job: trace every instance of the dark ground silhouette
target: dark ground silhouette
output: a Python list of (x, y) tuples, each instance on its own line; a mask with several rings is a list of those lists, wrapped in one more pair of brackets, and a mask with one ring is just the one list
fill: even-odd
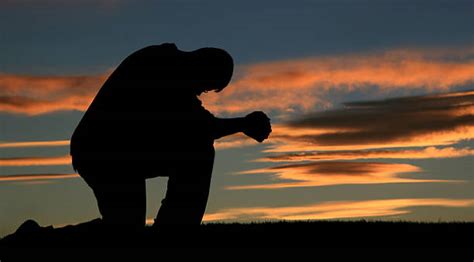
[(68, 227), (57, 229), (47, 228), (37, 229), (33, 232), (20, 232), (6, 237), (0, 241), (0, 251), (11, 248), (46, 247), (115, 247), (113, 246), (158, 248), (169, 247), (228, 247), (232, 248), (245, 247), (296, 247), (319, 248), (451, 248), (462, 249), (466, 251), (474, 251), (474, 247), (471, 238), (474, 233), (474, 222), (440, 223), (392, 222), (375, 222), (357, 221), (353, 222), (323, 221), (316, 222), (283, 222), (240, 224), (203, 224), (196, 231), (174, 230), (157, 232), (151, 227), (146, 227), (143, 232), (128, 235), (122, 232), (111, 234), (79, 227)]
[(189, 52), (179, 50), (175, 44), (167, 44), (148, 46), (133, 53), (122, 62), (106, 81), (83, 116), (71, 139), (71, 154), (74, 168), (94, 192), (103, 221), (102, 226), (109, 227), (132, 231), (140, 230), (145, 226), (146, 203), (145, 179), (156, 177), (169, 177), (166, 195), (155, 220), (155, 227), (190, 226), (198, 227), (204, 214), (209, 194), (215, 152), (213, 145), (214, 140), (240, 131), (259, 142), (267, 138), (271, 132), (270, 119), (262, 112), (258, 111), (241, 118), (222, 119), (214, 116), (202, 106), (197, 96), (204, 92), (213, 91), (219, 92), (227, 86), (233, 73), (233, 59), (226, 51), (216, 48), (203, 48)]

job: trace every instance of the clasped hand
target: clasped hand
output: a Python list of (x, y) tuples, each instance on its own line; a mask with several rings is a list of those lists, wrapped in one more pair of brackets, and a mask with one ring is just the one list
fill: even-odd
[(249, 114), (245, 117), (245, 125), (243, 133), (259, 142), (263, 142), (266, 138), (267, 139), (272, 131), (269, 117), (264, 112), (260, 111), (256, 111)]

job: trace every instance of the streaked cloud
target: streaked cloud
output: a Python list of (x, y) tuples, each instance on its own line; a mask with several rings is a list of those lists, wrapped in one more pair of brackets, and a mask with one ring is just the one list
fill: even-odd
[(17, 113), (31, 115), (37, 115), (56, 111), (71, 110), (85, 110), (91, 102), (100, 87), (107, 78), (108, 74), (89, 76), (32, 76), (20, 75), (0, 74), (0, 112)]
[(474, 138), (474, 91), (469, 91), (444, 94), (398, 98), (376, 101), (346, 103), (344, 108), (324, 111), (308, 114), (295, 120), (275, 127), (270, 139), (275, 143), (266, 151), (271, 152), (292, 152), (331, 150), (351, 150), (404, 147), (423, 147), (430, 146), (451, 145), (463, 140), (469, 140)]
[[(0, 148), (16, 148), (39, 147), (51, 147), (70, 146), (70, 140), (51, 140), (49, 141), (30, 141), (18, 142), (20, 141), (14, 142), (0, 142)], [(214, 144), (215, 148), (220, 150), (225, 149), (245, 146), (248, 145), (254, 145), (257, 143), (242, 134), (235, 134), (215, 141)], [(64, 155), (60, 157), (65, 157)]]
[(459, 181), (424, 179), (414, 178), (414, 174), (419, 175), (422, 171), (419, 167), (409, 164), (370, 162), (357, 162), (330, 161), (326, 162), (319, 162), (299, 164), (282, 165), (239, 172), (240, 175), (270, 175), (272, 179), (273, 183), (258, 184), (235, 186), (230, 186), (226, 189), (233, 190), (256, 189), (276, 189), (302, 187), (311, 187), (354, 184), (374, 184), (397, 183), (417, 183), (440, 182), (461, 182)]
[(71, 165), (71, 158), (68, 154), (63, 156), (47, 157), (26, 157), (4, 158), (0, 158), (0, 166), (48, 166), (67, 165)]
[[(239, 66), (229, 87), (219, 94), (209, 93), (202, 97), (204, 104), (213, 112), (241, 113), (256, 110), (276, 110), (280, 112), (292, 112), (296, 110), (311, 111), (316, 105), (322, 108), (332, 105), (324, 98), (328, 91), (335, 89), (341, 92), (349, 92), (359, 89), (376, 86), (381, 90), (408, 89), (423, 89), (428, 91), (445, 90), (474, 82), (474, 48), (451, 49), (402, 49), (360, 54), (346, 54), (268, 62)], [(0, 112), (17, 113), (31, 115), (35, 115), (64, 110), (85, 110), (100, 87), (110, 73), (90, 76), (32, 76), (0, 74)]]
[[(0, 166), (14, 166), (18, 167), (23, 166), (47, 166), (70, 165), (73, 163), (70, 155), (62, 155), (64, 156), (40, 157), (22, 157), (0, 158)], [(243, 135), (235, 135), (215, 141), (214, 145), (217, 150), (222, 150), (247, 146), (256, 145), (256, 142), (248, 138), (240, 137)], [(59, 140), (57, 141), (17, 142), (5, 143), (0, 143), (0, 148), (11, 148), (34, 147), (44, 147), (65, 146), (69, 146), (69, 140)]]
[(359, 150), (335, 151), (313, 152), (302, 152), (273, 155), (255, 160), (261, 162), (287, 162), (310, 161), (348, 160), (371, 159), (426, 159), (430, 158), (434, 159), (439, 158), (452, 158), (470, 156), (474, 156), (474, 149), (468, 148), (462, 148), (446, 147), (444, 148), (429, 147), (421, 149), (375, 150)]
[(45, 180), (64, 179), (76, 178), (80, 176), (77, 174), (16, 174), (14, 175), (4, 175), (0, 176), (0, 182), (29, 182)]
[(35, 141), (15, 142), (0, 142), (0, 148), (16, 148), (35, 147), (50, 147), (65, 146), (69, 146), (69, 140), (53, 140), (51, 141)]
[(224, 209), (218, 212), (205, 214), (204, 221), (223, 221), (227, 220), (238, 221), (252, 221), (260, 219), (269, 220), (305, 220), (328, 219), (346, 219), (391, 216), (407, 214), (413, 212), (409, 209), (416, 207), (434, 206), (443, 207), (465, 208), (474, 206), (474, 199), (394, 199), (378, 200), (356, 201), (349, 201), (327, 202), (303, 206), (275, 207), (254, 207), (242, 208)]

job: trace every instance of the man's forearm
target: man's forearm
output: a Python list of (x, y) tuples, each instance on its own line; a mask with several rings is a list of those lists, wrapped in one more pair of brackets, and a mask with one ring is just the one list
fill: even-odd
[(214, 139), (218, 139), (222, 137), (234, 134), (239, 132), (243, 132), (245, 127), (245, 122), (246, 122), (244, 117), (240, 118), (230, 118), (226, 119), (220, 118), (216, 118), (215, 122)]

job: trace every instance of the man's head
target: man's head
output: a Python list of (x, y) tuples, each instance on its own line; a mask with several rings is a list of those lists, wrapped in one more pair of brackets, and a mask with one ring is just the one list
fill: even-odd
[(229, 53), (222, 49), (206, 47), (188, 53), (189, 55), (189, 70), (191, 78), (196, 85), (195, 87), (198, 95), (203, 92), (212, 91), (220, 92), (222, 90), (229, 84), (233, 73), (233, 60)]

